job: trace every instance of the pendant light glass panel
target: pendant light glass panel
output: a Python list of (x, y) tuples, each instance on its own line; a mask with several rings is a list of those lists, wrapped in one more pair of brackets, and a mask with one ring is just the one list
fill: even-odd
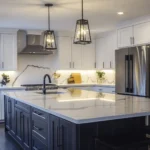
[(85, 45), (86, 44), (90, 44), (91, 42), (91, 38), (89, 26), (88, 20), (80, 19), (82, 20), (77, 20), (75, 32), (74, 43), (77, 44), (81, 44)]
[(56, 45), (56, 41), (54, 31), (50, 30), (48, 30), (44, 32), (44, 46), (45, 50), (52, 50), (57, 49)]

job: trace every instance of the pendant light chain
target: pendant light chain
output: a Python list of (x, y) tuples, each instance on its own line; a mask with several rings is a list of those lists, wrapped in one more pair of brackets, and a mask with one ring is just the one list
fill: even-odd
[(48, 6), (48, 28), (50, 31), (50, 6)]
[(84, 16), (83, 15), (83, 0), (82, 1), (82, 21)]

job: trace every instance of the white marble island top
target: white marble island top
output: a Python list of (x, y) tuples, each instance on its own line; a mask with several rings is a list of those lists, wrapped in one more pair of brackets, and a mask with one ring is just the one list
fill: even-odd
[(25, 91), (5, 92), (4, 94), (19, 101), (21, 101), (32, 106), (59, 117), (67, 120), (74, 123), (79, 124), (95, 122), (111, 120), (127, 118), (137, 117), (150, 115), (150, 100), (149, 98), (137, 97), (121, 95), (104, 93), (100, 93), (91, 91), (87, 91), (78, 89), (70, 89), (66, 90), (62, 89), (59, 89), (59, 92), (63, 92), (65, 93), (55, 94), (49, 94), (45, 95), (41, 94), (38, 94), (37, 91)]

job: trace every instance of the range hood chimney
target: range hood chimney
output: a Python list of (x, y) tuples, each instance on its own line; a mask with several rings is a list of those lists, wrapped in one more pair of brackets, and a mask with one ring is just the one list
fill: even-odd
[(43, 35), (31, 34), (27, 34), (26, 31), (17, 31), (20, 32), (20, 37), (22, 38), (17, 37), (19, 38), (19, 42), (22, 43), (26, 42), (25, 43), (25, 47), (18, 53), (21, 54), (25, 54), (40, 55), (46, 55), (53, 54), (53, 51), (49, 50), (48, 52), (48, 50), (44, 50), (43, 43)]

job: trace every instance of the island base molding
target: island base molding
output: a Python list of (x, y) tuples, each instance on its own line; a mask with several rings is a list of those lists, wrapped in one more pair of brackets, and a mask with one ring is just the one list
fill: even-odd
[[(12, 97), (5, 96), (5, 131), (19, 144), (22, 149), (26, 150), (126, 150), (121, 147), (122, 146), (126, 145), (126, 149), (131, 146), (133, 147), (129, 150), (135, 150), (136, 144), (140, 144), (136, 150), (147, 150), (148, 146), (150, 143), (150, 128), (149, 124), (145, 124), (145, 116), (141, 117), (107, 121), (91, 123), (83, 124), (76, 124), (63, 119), (31, 106), (24, 103), (11, 98)], [(115, 149), (115, 148), (120, 146), (121, 149)], [(130, 143), (133, 144), (133, 140), (135, 145), (128, 144)], [(150, 118), (148, 116), (147, 120)], [(117, 142), (114, 140), (118, 140)]]

